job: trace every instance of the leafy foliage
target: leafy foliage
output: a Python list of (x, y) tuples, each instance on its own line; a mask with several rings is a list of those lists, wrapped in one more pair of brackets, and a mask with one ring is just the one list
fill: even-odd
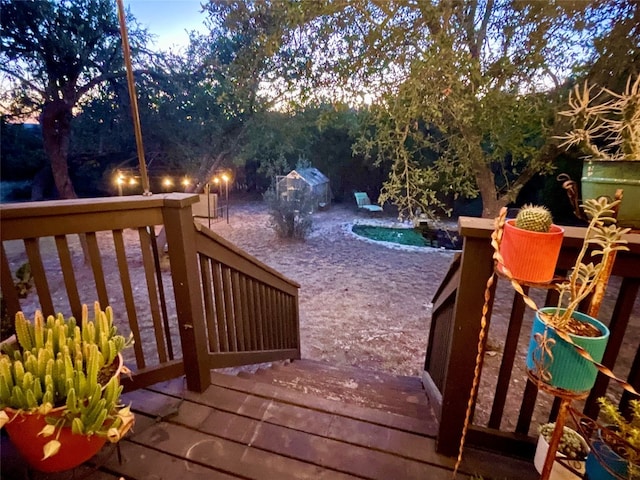
[[(25, 412), (47, 415), (56, 407), (63, 407), (60, 417), (46, 417), (48, 425), (37, 435), (53, 437), (59, 429), (65, 426), (71, 428), (74, 434), (106, 436), (111, 442), (117, 442), (133, 423), (133, 417), (128, 408), (120, 408), (119, 400), (122, 389), (118, 376), (109, 370), (119, 354), (131, 341), (118, 334), (113, 322), (113, 312), (109, 306), (103, 313), (96, 301), (94, 319), (89, 321), (87, 305), (83, 305), (82, 318), (79, 325), (73, 317), (66, 319), (61, 314), (50, 316), (45, 320), (40, 311), (36, 312), (33, 322), (27, 320), (20, 311), (16, 316), (15, 327), (20, 349), (12, 345), (5, 345), (6, 350), (0, 356), (0, 408), (8, 407)], [(58, 434), (44, 445), (44, 459), (55, 455), (62, 447)], [(13, 421), (3, 411), (0, 425)], [(105, 368), (109, 373), (103, 379)]]
[[(109, 0), (28, 0), (24, 1), (0, 0), (0, 69), (6, 76), (8, 88), (3, 90), (2, 102), (12, 118), (32, 118), (39, 115), (44, 142), (44, 148), (51, 165), (57, 190), (62, 198), (72, 198), (76, 195), (69, 176), (67, 161), (74, 108), (78, 106), (82, 98), (103, 82), (122, 75), (123, 67), (119, 29), (114, 3)], [(147, 40), (146, 32), (130, 24), (131, 45), (134, 52)]]
[(629, 461), (631, 478), (638, 478), (640, 474), (640, 400), (634, 399), (629, 401), (630, 413), (629, 417), (625, 417), (612, 402), (605, 397), (601, 397), (597, 400), (601, 408), (601, 413), (605, 420), (616, 428), (616, 433), (624, 440), (630, 444), (632, 448), (627, 448), (625, 458)]
[[(306, 2), (290, 8), (288, 19), (295, 34), (288, 37), (287, 47), (297, 52), (294, 60), (280, 50), (279, 59), (299, 76), (297, 82), (302, 102), (329, 98), (372, 106), (368, 118), (373, 129), (365, 129), (359, 150), (379, 162), (393, 161), (390, 176), (381, 193), (397, 204), (402, 216), (414, 216), (417, 211), (443, 210), (442, 190), (453, 198), (482, 196), (485, 216), (495, 215), (501, 206), (515, 200), (522, 186), (537, 174), (551, 172), (554, 149), (550, 141), (556, 97), (550, 92), (552, 87), (559, 88), (578, 57), (587, 58), (593, 51), (592, 37), (603, 38), (611, 28), (612, 19), (629, 18), (636, 8), (632, 2), (619, 1), (603, 4), (592, 2), (505, 2), (468, 0), (464, 2), (417, 2), (403, 0), (396, 2)], [(300, 57), (307, 60), (306, 66), (299, 62)], [(273, 2), (281, 7), (284, 2)]]
[[(561, 436), (557, 451), (563, 454), (570, 459), (584, 460), (588, 453), (588, 448), (583, 438), (574, 430), (565, 426)], [(555, 428), (555, 422), (551, 422), (539, 426), (538, 433), (543, 436), (548, 443), (550, 442)]]
[(276, 233), (280, 238), (288, 238), (304, 240), (311, 231), (313, 226), (312, 218), (313, 200), (310, 190), (306, 189), (294, 190), (293, 195), (286, 198), (280, 197), (276, 194), (275, 190), (271, 189), (264, 194), (264, 198), (268, 205), (270, 218), (269, 225)]

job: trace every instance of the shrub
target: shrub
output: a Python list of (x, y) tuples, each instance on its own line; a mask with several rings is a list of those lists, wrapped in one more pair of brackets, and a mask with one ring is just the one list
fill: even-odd
[(312, 229), (312, 219), (311, 215), (313, 208), (313, 199), (309, 189), (291, 191), (287, 197), (279, 197), (272, 188), (263, 195), (268, 205), (270, 218), (269, 225), (276, 233), (280, 238), (292, 238), (304, 240)]

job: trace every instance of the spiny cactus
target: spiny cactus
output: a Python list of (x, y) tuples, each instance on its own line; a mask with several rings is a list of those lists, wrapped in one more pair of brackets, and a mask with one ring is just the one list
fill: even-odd
[(537, 232), (549, 232), (552, 222), (552, 216), (549, 210), (542, 206), (525, 205), (518, 213), (515, 220), (515, 226), (522, 229)]
[[(112, 441), (119, 440), (121, 427), (127, 422), (132, 422), (132, 416), (128, 409), (119, 409), (119, 399), (122, 389), (117, 376), (111, 376), (105, 385), (100, 385), (101, 371), (110, 368), (121, 350), (133, 342), (118, 334), (113, 322), (113, 312), (109, 306), (104, 313), (96, 301), (93, 320), (89, 320), (87, 306), (83, 304), (81, 326), (77, 325), (73, 317), (65, 319), (62, 314), (45, 319), (38, 310), (32, 322), (28, 321), (20, 311), (16, 316), (16, 333), (20, 349), (8, 347), (0, 357), (0, 408), (10, 407), (19, 411), (35, 412), (46, 415), (54, 408), (64, 407), (62, 417), (46, 417), (48, 425), (40, 434), (46, 437), (53, 435), (57, 429), (64, 426), (71, 427), (74, 433), (89, 435), (97, 434), (107, 437)], [(45, 448), (45, 457), (53, 455), (61, 448), (56, 438), (50, 441)]]

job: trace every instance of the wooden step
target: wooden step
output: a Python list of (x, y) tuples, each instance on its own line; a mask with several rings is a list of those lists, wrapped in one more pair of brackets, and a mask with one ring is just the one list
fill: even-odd
[(348, 377), (351, 378), (356, 377), (362, 381), (374, 384), (383, 384), (389, 388), (422, 390), (422, 380), (418, 377), (409, 377), (348, 366), (337, 366), (324, 362), (312, 360), (296, 360), (281, 364), (277, 364), (272, 368), (281, 368), (284, 366), (289, 369), (297, 371), (302, 375), (323, 375), (331, 377), (340, 378)]
[(288, 403), (337, 414), (345, 417), (364, 420), (368, 422), (422, 435), (435, 436), (437, 429), (437, 422), (432, 412), (424, 418), (419, 419), (415, 417), (388, 412), (351, 403), (347, 403), (329, 399), (325, 396), (314, 395), (297, 390), (265, 382), (256, 381), (259, 375), (254, 375), (242, 373), (237, 376), (226, 375), (212, 372), (211, 383), (221, 387), (235, 389), (242, 392), (249, 393), (266, 398), (273, 398)]
[[(253, 376), (256, 380), (277, 385), (308, 394), (312, 394), (334, 400), (395, 413), (416, 418), (423, 418), (431, 416), (431, 407), (419, 381), (410, 386), (402, 386), (398, 384), (389, 386), (384, 378), (372, 380), (365, 375), (360, 375), (356, 372), (337, 374), (333, 372), (327, 373), (307, 370), (299, 368), (293, 368), (289, 365), (277, 365), (270, 368), (258, 370)], [(251, 374), (242, 374), (246, 378), (251, 378)]]
[(339, 366), (330, 364), (325, 362), (306, 359), (292, 361), (286, 364), (287, 367), (307, 372), (316, 372), (328, 375), (334, 375), (338, 377), (351, 376), (355, 375), (364, 380), (383, 383), (389, 387), (410, 388), (414, 388), (421, 389), (422, 385), (420, 377), (416, 377), (395, 375), (385, 372), (364, 369), (352, 366)]
[[(141, 479), (152, 471), (165, 471), (161, 461), (167, 458), (175, 459), (172, 477), (190, 480), (201, 474), (213, 478), (235, 478), (262, 480), (276, 478), (356, 480), (419, 479), (450, 480), (454, 460), (435, 453), (435, 433), (437, 424), (432, 416), (422, 419), (328, 399), (322, 396), (271, 383), (268, 376), (288, 371), (289, 364), (259, 373), (236, 376), (211, 371), (211, 384), (204, 393), (188, 392), (183, 378), (160, 383), (143, 390), (132, 391), (124, 395), (124, 402), (132, 405), (137, 416), (136, 428), (129, 440), (125, 441), (123, 464), (111, 461), (106, 465), (109, 471)], [(530, 464), (508, 460), (487, 453), (468, 450), (457, 478), (470, 479), (475, 473), (492, 478), (517, 478), (524, 480), (532, 480), (538, 476)], [(158, 457), (158, 461), (140, 462), (142, 455), (149, 459)], [(346, 377), (357, 376), (357, 372), (350, 372)], [(318, 371), (309, 374), (319, 376)]]

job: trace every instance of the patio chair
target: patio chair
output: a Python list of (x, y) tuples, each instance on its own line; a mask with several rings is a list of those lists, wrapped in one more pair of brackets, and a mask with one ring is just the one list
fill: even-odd
[(359, 209), (365, 210), (369, 212), (382, 212), (383, 210), (382, 206), (372, 204), (366, 192), (355, 192), (354, 195)]

